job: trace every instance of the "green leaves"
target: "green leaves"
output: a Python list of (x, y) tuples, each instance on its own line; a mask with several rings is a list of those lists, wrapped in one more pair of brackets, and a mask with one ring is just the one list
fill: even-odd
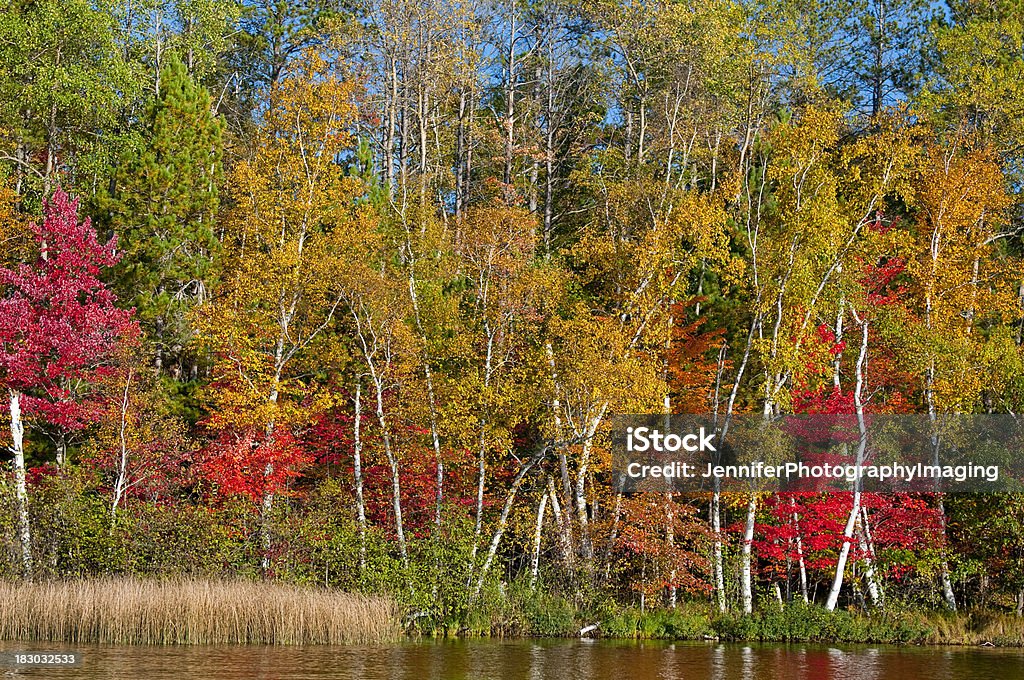
[(180, 59), (172, 53), (161, 71), (161, 94), (149, 105), (139, 146), (123, 154), (114, 178), (112, 194), (102, 193), (97, 202), (105, 209), (107, 221), (119, 238), (119, 247), (125, 253), (115, 275), (121, 298), (136, 308), (137, 316), (155, 345), (156, 365), (188, 373), (186, 351), (190, 335), (186, 317), (189, 310), (209, 298), (211, 285), (215, 282), (219, 243), (217, 236), (220, 186), (222, 182), (222, 123), (212, 114), (210, 93), (195, 83)]
[(130, 101), (138, 90), (138, 82), (115, 42), (114, 23), (110, 13), (86, 0), (42, 0), (18, 2), (0, 14), (0, 143), (6, 158), (15, 160), (15, 173), (23, 174), (36, 191), (49, 188), (58, 173), (72, 173), (67, 163), (77, 151), (90, 150), (91, 141), (97, 134), (110, 133), (122, 101)]

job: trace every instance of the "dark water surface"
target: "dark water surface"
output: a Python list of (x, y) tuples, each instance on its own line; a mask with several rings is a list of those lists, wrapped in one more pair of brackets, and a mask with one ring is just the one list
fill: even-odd
[[(270, 647), (266, 646), (156, 647), (99, 645), (77, 647), (84, 661), (78, 668), (0, 668), (0, 678), (56, 678), (156, 680), (186, 678), (218, 680), (279, 679), (408, 680), (565, 680), (650, 680), (667, 678), (742, 680), (941, 680), (955, 678), (1024, 680), (1024, 651), (1015, 649), (921, 647), (679, 643), (552, 640), (413, 642), (376, 646)], [(23, 643), (0, 643), (0, 651), (24, 650), (41, 651), (69, 650), (73, 647)]]

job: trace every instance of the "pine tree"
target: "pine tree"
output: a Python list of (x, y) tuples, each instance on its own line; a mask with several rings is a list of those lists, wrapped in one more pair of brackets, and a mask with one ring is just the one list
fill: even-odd
[(136, 307), (139, 321), (154, 344), (155, 364), (179, 378), (188, 378), (187, 369), (194, 364), (184, 355), (189, 335), (186, 311), (207, 299), (209, 286), (214, 275), (219, 244), (214, 227), (219, 204), (218, 189), (222, 179), (222, 122), (212, 113), (210, 93), (194, 83), (180, 59), (172, 55), (162, 69), (160, 94), (150, 107), (145, 138), (138, 152), (126, 156), (118, 169), (114, 194), (105, 201), (112, 228), (119, 237), (125, 255), (115, 275), (121, 298)]

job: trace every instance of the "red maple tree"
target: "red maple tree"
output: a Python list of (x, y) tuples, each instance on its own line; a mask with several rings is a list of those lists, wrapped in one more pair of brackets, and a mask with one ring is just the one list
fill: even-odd
[(81, 429), (99, 416), (98, 404), (82, 395), (94, 383), (112, 370), (116, 348), (139, 335), (131, 311), (115, 307), (116, 297), (100, 278), (101, 271), (119, 261), (115, 239), (101, 244), (88, 218), (78, 221), (79, 202), (58, 189), (46, 203), (44, 222), (29, 226), (39, 250), (36, 261), (0, 271), (0, 385), (20, 395), (21, 406), (29, 418), (69, 432)]

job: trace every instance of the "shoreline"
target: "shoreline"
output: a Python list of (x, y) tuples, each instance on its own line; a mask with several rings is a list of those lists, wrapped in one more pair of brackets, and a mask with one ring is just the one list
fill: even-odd
[(1024, 644), (1024, 617), (995, 610), (974, 610), (956, 613), (922, 609), (895, 608), (867, 613), (847, 610), (827, 611), (822, 606), (798, 604), (767, 606), (749, 615), (711, 612), (703, 603), (685, 602), (675, 609), (640, 610), (628, 607), (576, 608), (557, 596), (534, 594), (533, 599), (509, 597), (498, 604), (466, 611), (459, 620), (437, 621), (426, 612), (409, 619), (408, 608), (392, 598), (281, 583), (225, 579), (108, 577), (36, 582), (0, 581), (0, 637), (1, 641), (164, 645), (241, 644), (297, 645), (390, 643), (418, 639), (598, 639), (610, 641), (634, 641), (793, 644), (880, 644), (906, 646), (1023, 648)]

